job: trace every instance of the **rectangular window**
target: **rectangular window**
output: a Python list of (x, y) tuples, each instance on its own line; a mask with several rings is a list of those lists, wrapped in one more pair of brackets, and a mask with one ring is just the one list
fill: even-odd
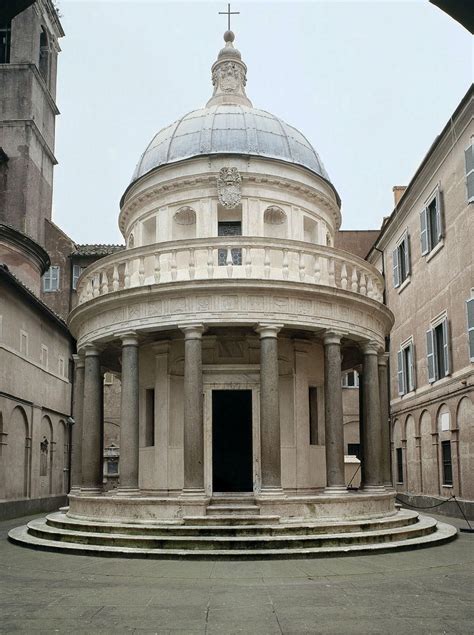
[(465, 161), (466, 177), (467, 197), (468, 203), (474, 202), (474, 144), (471, 144), (465, 151)]
[(309, 387), (309, 413), (310, 435), (310, 445), (318, 445), (319, 438), (318, 437), (318, 405), (317, 401), (318, 397), (317, 387)]
[(146, 389), (145, 400), (145, 447), (151, 447), (155, 445), (155, 389)]
[[(218, 236), (228, 236), (230, 237), (242, 235), (242, 225), (241, 221), (220, 221), (218, 224)], [(242, 265), (242, 250), (239, 248), (231, 249), (231, 257), (233, 265)], [(228, 249), (218, 249), (218, 266), (224, 266), (227, 264), (227, 260), (229, 256)]]
[(11, 35), (11, 21), (0, 23), (0, 64), (5, 64), (10, 62)]
[(72, 289), (76, 291), (77, 287), (78, 280), (84, 268), (79, 265), (73, 265), (72, 280)]
[(48, 369), (48, 348), (46, 345), (42, 345), (41, 348), (41, 364), (44, 368)]
[(51, 292), (59, 290), (60, 274), (60, 266), (51, 266), (48, 270), (43, 276), (43, 292)]
[(411, 272), (409, 237), (407, 231), (399, 241), (393, 253), (393, 275), (394, 287), (399, 287), (407, 279)]
[(445, 318), (433, 326), (426, 332), (427, 344), (428, 380), (432, 383), (450, 374), (451, 372), (451, 354), (449, 328), (449, 321)]
[(114, 377), (113, 373), (106, 372), (105, 374), (104, 372), (104, 385), (112, 385), (114, 382)]
[(421, 230), (420, 235), (422, 256), (428, 254), (439, 242), (443, 236), (442, 215), (441, 211), (440, 192), (438, 189), (425, 208), (420, 213), (420, 220)]
[(469, 350), (469, 357), (471, 362), (474, 362), (474, 297), (473, 297), (466, 301), (467, 315), (468, 340)]
[(360, 443), (348, 443), (348, 455), (355, 456), (360, 460), (360, 453), (361, 455), (360, 448)]
[(402, 448), (398, 448), (397, 447), (396, 452), (397, 482), (399, 483), (403, 483), (403, 453)]
[(415, 357), (415, 353), (413, 341), (410, 340), (401, 345), (401, 347), (397, 354), (398, 370), (398, 394), (403, 395), (415, 390), (416, 386)]
[(20, 333), (20, 353), (26, 356), (28, 355), (28, 335), (25, 331), (21, 330)]
[(343, 374), (342, 379), (342, 386), (345, 388), (359, 388), (359, 375), (357, 371), (353, 370), (347, 372)]
[(448, 439), (448, 441), (441, 441), (442, 457), (443, 481), (443, 485), (453, 485), (452, 463), (451, 454), (451, 443)]
[(62, 377), (64, 377), (64, 372), (65, 362), (63, 357), (59, 357), (58, 362), (58, 374)]

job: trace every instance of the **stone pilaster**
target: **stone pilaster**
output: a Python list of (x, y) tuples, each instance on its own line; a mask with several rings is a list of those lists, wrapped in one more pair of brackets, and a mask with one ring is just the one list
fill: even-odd
[(385, 486), (393, 488), (391, 474), (391, 451), (390, 428), (390, 411), (389, 398), (388, 375), (388, 363), (389, 353), (381, 353), (378, 358), (378, 368), (379, 388), (380, 402), (381, 424), (381, 440), (382, 450), (381, 459), (382, 481)]
[(74, 382), (73, 405), (72, 416), (74, 420), (71, 433), (71, 491), (76, 491), (80, 490), (82, 479), (82, 453), (83, 431), (84, 382), (85, 360), (83, 354), (73, 355), (74, 365)]
[(375, 342), (368, 342), (363, 347), (363, 379), (364, 401), (364, 453), (365, 465), (364, 474), (365, 478), (364, 489), (383, 489), (382, 460), (382, 433), (379, 386), (378, 363), (379, 348)]
[(324, 348), (324, 371), (325, 411), (325, 440), (327, 485), (325, 491), (336, 494), (347, 491), (345, 483), (344, 460), (344, 440), (343, 417), (341, 361), (341, 334), (333, 332), (326, 332), (323, 338)]
[(261, 472), (262, 494), (281, 494), (281, 452), (280, 429), (279, 388), (278, 343), (277, 336), (283, 325), (259, 324), (256, 330), (260, 336), (260, 421), (261, 443)]
[(138, 492), (139, 460), (139, 345), (137, 333), (131, 332), (121, 335), (122, 347), (121, 403), (120, 436), (120, 484), (118, 493), (126, 495)]
[(202, 366), (202, 335), (205, 329), (204, 325), (200, 324), (180, 326), (184, 333), (185, 341), (184, 384), (184, 495), (193, 495), (204, 496), (204, 441), (203, 418), (203, 389)]
[(94, 345), (87, 345), (85, 351), (84, 388), (82, 454), (82, 490), (97, 492), (102, 491), (103, 476), (102, 467), (103, 459), (102, 454), (103, 440), (103, 422), (102, 418), (103, 408), (103, 380), (100, 368), (100, 352)]

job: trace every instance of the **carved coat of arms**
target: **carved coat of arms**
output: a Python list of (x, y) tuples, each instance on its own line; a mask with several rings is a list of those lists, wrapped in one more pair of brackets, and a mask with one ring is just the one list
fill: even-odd
[(241, 176), (236, 167), (224, 167), (220, 169), (217, 179), (217, 183), (218, 197), (221, 204), (227, 208), (234, 208), (241, 203)]

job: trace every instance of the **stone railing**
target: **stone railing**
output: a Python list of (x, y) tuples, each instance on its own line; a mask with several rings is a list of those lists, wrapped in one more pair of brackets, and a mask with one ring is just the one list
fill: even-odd
[(286, 282), (296, 282), (333, 287), (363, 295), (382, 302), (383, 279), (380, 273), (367, 262), (347, 252), (328, 247), (303, 242), (269, 238), (242, 237), (216, 237), (174, 241), (154, 244), (118, 252), (102, 259), (87, 268), (78, 281), (79, 305), (97, 297), (128, 288), (176, 282), (186, 282), (194, 280), (233, 279), (272, 280)]

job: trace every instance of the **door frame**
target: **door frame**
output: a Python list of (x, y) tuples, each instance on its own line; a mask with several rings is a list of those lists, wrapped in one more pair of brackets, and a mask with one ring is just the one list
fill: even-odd
[[(212, 449), (212, 390), (251, 390), (252, 396), (252, 476), (254, 493), (259, 493), (261, 489), (260, 433), (260, 374), (258, 365), (203, 365), (203, 397), (204, 453), (204, 483), (206, 495), (213, 496)], [(238, 492), (231, 492), (232, 496), (238, 495)]]

